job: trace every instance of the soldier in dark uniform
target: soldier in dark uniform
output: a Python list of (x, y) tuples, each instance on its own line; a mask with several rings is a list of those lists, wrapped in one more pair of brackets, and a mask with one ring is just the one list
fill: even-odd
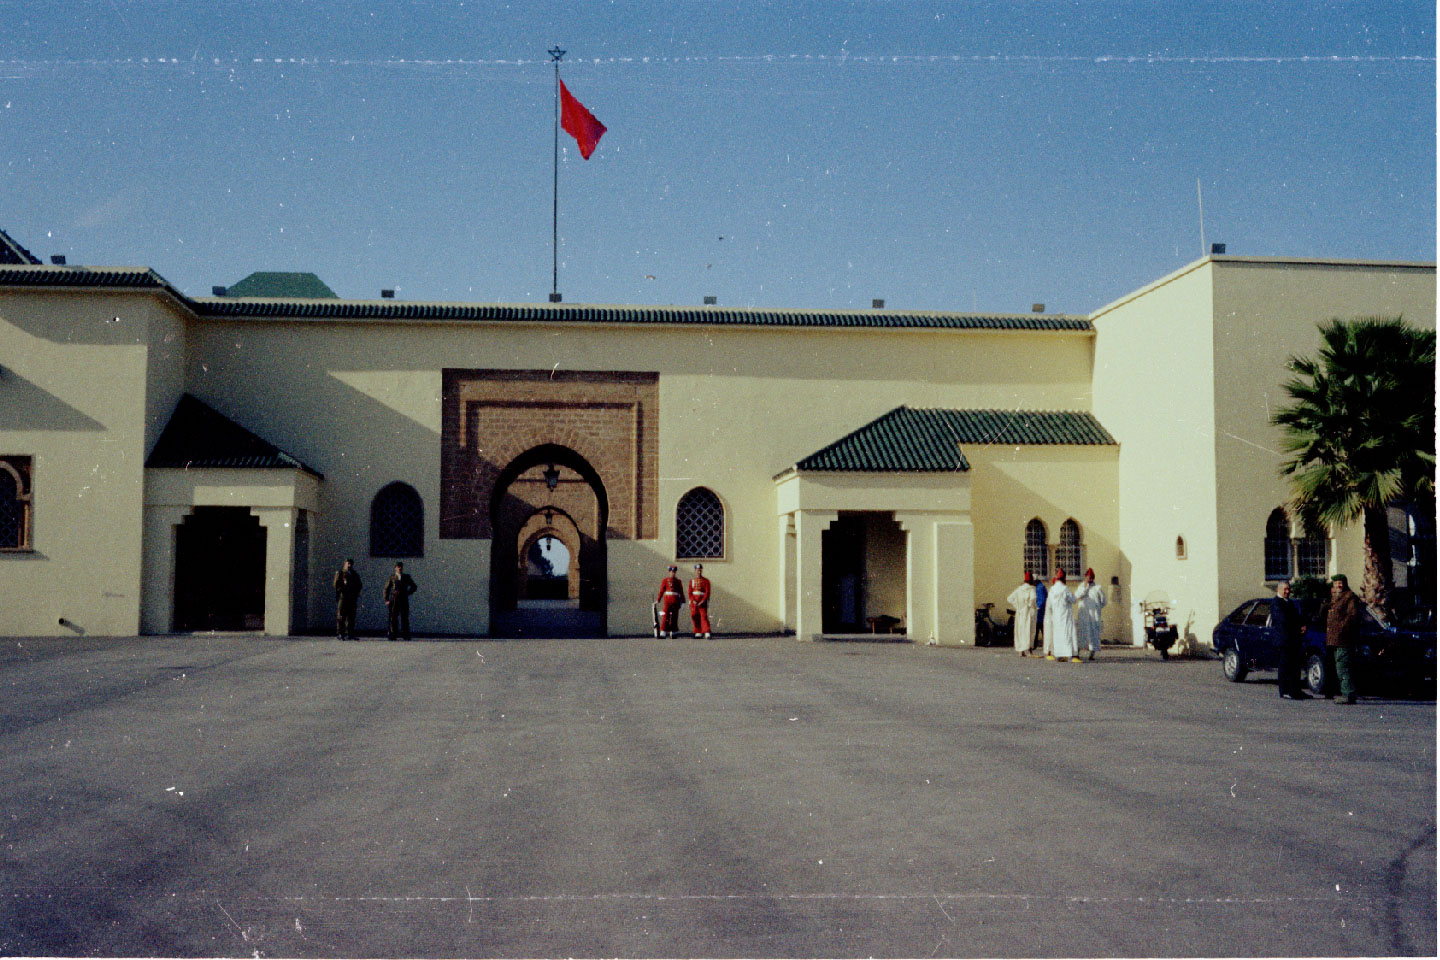
[(412, 640), (409, 615), (409, 598), (418, 588), (414, 581), (409, 575), (404, 573), (402, 562), (396, 562), (394, 572), (385, 585), (383, 595), (388, 611), (387, 638), (394, 642), (399, 634), (406, 641)]
[(336, 623), (337, 640), (356, 640), (355, 625), (358, 597), (362, 589), (361, 578), (353, 567), (353, 560), (347, 558), (333, 579), (337, 603)]
[(1289, 581), (1281, 581), (1276, 588), (1276, 597), (1271, 608), (1271, 624), (1281, 635), (1281, 652), (1278, 677), (1279, 695), (1283, 698), (1295, 700), (1310, 699), (1301, 689), (1301, 662), (1303, 627), (1300, 613), (1294, 602), (1290, 600), (1291, 586)]

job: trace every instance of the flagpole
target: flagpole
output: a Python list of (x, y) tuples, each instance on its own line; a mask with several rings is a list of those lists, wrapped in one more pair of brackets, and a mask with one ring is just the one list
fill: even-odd
[(558, 136), (560, 124), (560, 106), (558, 65), (566, 52), (556, 46), (547, 51), (554, 62), (554, 135), (552, 177), (552, 289), (549, 299), (553, 304), (561, 301), (561, 296), (558, 290)]

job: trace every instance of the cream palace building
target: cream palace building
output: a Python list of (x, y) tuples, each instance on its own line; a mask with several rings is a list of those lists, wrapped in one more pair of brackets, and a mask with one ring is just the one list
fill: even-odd
[[(791, 310), (573, 304), (470, 304), (340, 299), (311, 274), (256, 274), (210, 298), (186, 295), (148, 268), (47, 265), (0, 232), (0, 579), (10, 600), (0, 607), (0, 634), (82, 636), (239, 630), (282, 635), (334, 631), (333, 571), (352, 556), (363, 579), (361, 630), (384, 629), (380, 588), (397, 559), (420, 585), (412, 611), (417, 634), (471, 636), (648, 635), (653, 597), (667, 565), (705, 564), (716, 634), (792, 634), (801, 639), (868, 631), (879, 617), (914, 643), (971, 644), (977, 605), (1003, 602), (1025, 571), (1093, 569), (1122, 598), (1106, 628), (1114, 639), (1144, 640), (1136, 600), (1163, 589), (1186, 631), (1206, 643), (1218, 618), (1283, 574), (1362, 572), (1359, 529), (1310, 538), (1289, 523), (1273, 410), (1285, 401), (1286, 357), (1318, 348), (1317, 323), (1334, 317), (1395, 316), (1434, 329), (1436, 309), (1434, 264), (1207, 256), (1087, 315)], [(535, 567), (537, 543), (568, 559), (557, 577)], [(1435, 576), (1396, 550), (1398, 583)]]

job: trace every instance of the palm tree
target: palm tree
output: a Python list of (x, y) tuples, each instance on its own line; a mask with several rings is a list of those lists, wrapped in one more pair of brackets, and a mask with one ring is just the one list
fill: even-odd
[(1435, 332), (1416, 329), (1395, 318), (1363, 318), (1350, 321), (1332, 320), (1318, 326), (1323, 342), (1317, 359), (1291, 357), (1288, 365), (1294, 376), (1283, 388), (1294, 402), (1272, 415), (1272, 422), (1284, 430), (1282, 445), (1288, 456), (1280, 471), (1292, 480), (1292, 504), (1307, 529), (1333, 528), (1363, 520), (1365, 568), (1362, 597), (1372, 604), (1388, 610), (1391, 579), (1387, 504), (1435, 495)]

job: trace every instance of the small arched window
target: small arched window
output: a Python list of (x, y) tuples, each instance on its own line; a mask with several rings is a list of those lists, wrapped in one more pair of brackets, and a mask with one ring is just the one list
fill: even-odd
[(1290, 579), (1292, 575), (1291, 560), (1292, 556), (1291, 527), (1290, 520), (1284, 508), (1276, 508), (1267, 519), (1263, 546), (1265, 575), (1266, 580), (1281, 580)]
[(371, 506), (370, 555), (378, 557), (423, 557), (423, 502), (415, 489), (401, 482), (395, 482), (388, 485), (376, 494)]
[(1056, 550), (1056, 565), (1065, 570), (1067, 579), (1079, 579), (1082, 575), (1084, 565), (1083, 546), (1081, 540), (1081, 533), (1078, 523), (1072, 519), (1067, 519), (1060, 528), (1058, 544)]
[(1295, 540), (1295, 568), (1299, 576), (1325, 578), (1329, 572), (1329, 539), (1323, 531), (1318, 532), (1306, 531), (1304, 536)]
[(1025, 529), (1024, 551), (1023, 558), (1025, 571), (1038, 581), (1048, 581), (1048, 533), (1043, 522), (1036, 517), (1028, 523)]
[(681, 559), (724, 558), (724, 530), (725, 522), (724, 509), (718, 496), (707, 488), (699, 487), (688, 492), (679, 500), (676, 510), (676, 557)]
[(1186, 543), (1183, 536), (1177, 536), (1175, 544), (1175, 548), (1176, 558), (1182, 560), (1188, 557)]
[(29, 550), (31, 545), (31, 524), (30, 457), (2, 457), (0, 461), (0, 550)]

